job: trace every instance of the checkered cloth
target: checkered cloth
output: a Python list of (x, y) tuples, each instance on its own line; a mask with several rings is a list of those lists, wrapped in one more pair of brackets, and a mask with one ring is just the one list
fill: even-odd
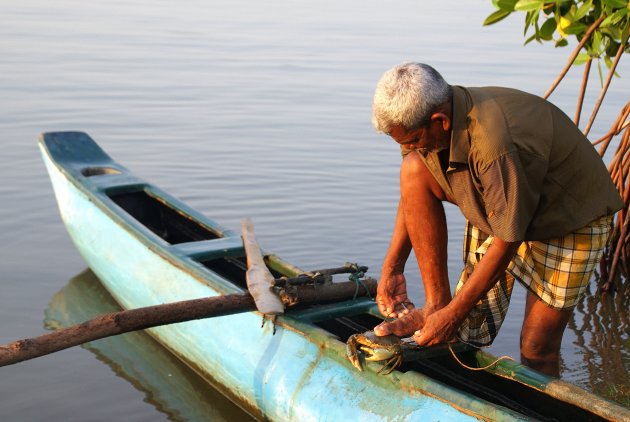
[[(574, 232), (562, 237), (543, 241), (525, 241), (521, 244), (503, 276), (477, 304), (459, 329), (458, 336), (460, 340), (478, 347), (490, 345), (498, 333), (507, 312), (515, 278), (549, 307), (560, 309), (572, 309), (588, 285), (594, 268), (600, 261), (612, 228), (612, 216), (605, 216)], [(464, 259), (465, 265), (456, 288), (456, 294), (460, 291), (493, 241), (493, 236), (482, 232), (467, 221), (464, 239)]]

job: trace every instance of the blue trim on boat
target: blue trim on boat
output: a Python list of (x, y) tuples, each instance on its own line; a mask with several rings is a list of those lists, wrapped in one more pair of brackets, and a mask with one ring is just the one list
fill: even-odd
[[(368, 363), (366, 372), (359, 373), (345, 358), (345, 346), (336, 336), (314, 324), (333, 318), (343, 318), (359, 314), (378, 315), (375, 304), (366, 298), (290, 312), (279, 318), (276, 334), (269, 323), (261, 328), (261, 316), (257, 311), (148, 329), (159, 342), (211, 383), (222, 387), (231, 398), (257, 417), (273, 420), (375, 420), (529, 420), (524, 415), (454, 388), (416, 371), (395, 371), (387, 376), (376, 375), (379, 364)], [(90, 267), (124, 309), (243, 291), (241, 287), (207, 267), (203, 262), (236, 259), (244, 255), (239, 235), (219, 225), (158, 188), (134, 176), (124, 167), (114, 161), (86, 134), (79, 132), (44, 133), (40, 138), (40, 148), (53, 184), (62, 217), (72, 239)], [(157, 202), (203, 229), (196, 240), (171, 243), (124, 210), (124, 202), (135, 195), (143, 200)], [(290, 277), (300, 270), (270, 255), (268, 266)]]

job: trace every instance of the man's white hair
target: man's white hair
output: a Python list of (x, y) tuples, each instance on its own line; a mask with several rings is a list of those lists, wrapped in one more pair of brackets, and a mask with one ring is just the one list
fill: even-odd
[(375, 129), (380, 132), (390, 133), (393, 125), (401, 125), (407, 130), (413, 130), (428, 123), (431, 115), (436, 107), (451, 100), (451, 88), (437, 71), (429, 65), (409, 62), (401, 64), (387, 71), (378, 82), (374, 96), (372, 122)]

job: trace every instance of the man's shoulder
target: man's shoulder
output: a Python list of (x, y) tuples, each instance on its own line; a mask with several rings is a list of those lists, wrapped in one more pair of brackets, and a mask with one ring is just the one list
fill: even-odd
[(508, 87), (492, 86), (483, 86), (481, 87), (462, 87), (468, 94), (473, 104), (478, 106), (483, 104), (484, 101), (493, 100), (501, 103), (526, 102), (533, 102), (548, 103), (548, 101), (537, 95), (517, 89)]
[(513, 88), (493, 86), (483, 87), (461, 87), (459, 97), (466, 98), (467, 117), (484, 125), (489, 125), (496, 131), (501, 125), (514, 126), (529, 125), (541, 119), (547, 120), (551, 115), (555, 115), (553, 104), (542, 98), (533, 94)]
[(553, 132), (553, 114), (547, 101), (532, 94), (512, 88), (491, 86), (464, 88), (469, 96), (469, 110), (467, 120), (467, 126), (471, 144), (471, 157), (478, 161), (481, 168), (485, 167), (501, 156), (518, 150), (531, 152), (543, 156), (547, 155)]
[(463, 89), (475, 94), (488, 96), (489, 95), (514, 95), (518, 96), (522, 95), (529, 96), (536, 96), (536, 95), (525, 91), (510, 87), (498, 86), (459, 86)]

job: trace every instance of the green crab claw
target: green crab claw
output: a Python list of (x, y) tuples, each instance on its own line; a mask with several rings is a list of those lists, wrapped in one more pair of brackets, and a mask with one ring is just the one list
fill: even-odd
[(360, 371), (364, 371), (358, 354), (357, 348), (357, 344), (352, 337), (351, 337), (347, 344), (346, 349), (346, 355), (349, 360), (354, 367)]
[(396, 355), (389, 350), (378, 348), (361, 347), (361, 350), (366, 354), (365, 360), (370, 361), (380, 361), (389, 360)]
[(353, 366), (357, 369), (362, 372), (363, 370), (363, 368), (358, 356), (354, 357), (350, 357), (349, 355), (349, 359)]

